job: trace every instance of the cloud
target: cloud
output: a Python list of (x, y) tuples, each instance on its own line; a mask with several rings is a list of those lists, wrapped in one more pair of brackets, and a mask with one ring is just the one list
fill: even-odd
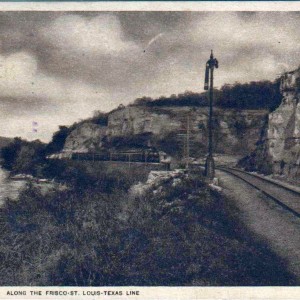
[(44, 39), (46, 40), (56, 47), (64, 50), (70, 53), (71, 52), (90, 54), (118, 55), (124, 52), (137, 50), (137, 46), (134, 42), (126, 40), (124, 38), (121, 25), (119, 20), (116, 16), (108, 14), (102, 14), (95, 17), (89, 18), (76, 15), (66, 15), (59, 17), (50, 23), (49, 26), (44, 27), (40, 32)]
[[(145, 96), (155, 97), (184, 92), (185, 90), (202, 91), (203, 87), (205, 64), (212, 48), (220, 63), (220, 67), (215, 73), (215, 84), (219, 87), (225, 83), (244, 82), (255, 80), (274, 79), (281, 71), (294, 69), (299, 65), (300, 19), (298, 14), (287, 12), (241, 13), (231, 12), (43, 12), (2, 12), (1, 16), (0, 29), (0, 108), (4, 119), (0, 123), (0, 135), (22, 135), (30, 139), (35, 138), (49, 139), (59, 124), (68, 124), (91, 115), (93, 110), (110, 110), (122, 103), (126, 104), (138, 97)], [(35, 120), (40, 124), (37, 133), (32, 133), (31, 123)], [(156, 40), (144, 51), (147, 44), (154, 36)]]
[[(20, 52), (6, 56), (0, 55), (0, 100), (2, 112), (6, 110), (12, 120), (14, 115), (17, 116), (15, 123), (10, 125), (6, 135), (14, 128), (19, 128), (19, 132), (24, 132), (25, 125), (24, 120), (28, 119), (27, 125), (29, 126), (32, 119), (43, 119), (42, 124), (47, 124), (39, 133), (40, 138), (47, 139), (51, 136), (50, 127), (53, 131), (60, 124), (68, 124), (75, 121), (80, 117), (84, 118), (90, 115), (92, 111), (96, 109), (109, 110), (111, 107), (111, 103), (107, 93), (99, 86), (89, 85), (79, 81), (69, 80), (65, 78), (56, 78), (39, 72), (37, 61), (33, 55), (25, 52)], [(32, 136), (31, 131), (26, 129), (27, 134), (25, 135), (27, 138)], [(22, 112), (14, 111), (21, 109)]]
[[(11, 121), (1, 128), (0, 135), (20, 135), (30, 139), (37, 138), (48, 140), (59, 124), (70, 124), (79, 119), (86, 118), (95, 110), (110, 111), (117, 103), (115, 96), (124, 101), (129, 101), (129, 96), (114, 90), (108, 90), (104, 86), (102, 78), (115, 84), (118, 79), (117, 75), (109, 70), (113, 64), (115, 70), (118, 70), (120, 59), (125, 58), (124, 68), (119, 71), (125, 79), (128, 66), (128, 55), (134, 59), (134, 51), (141, 51), (136, 44), (124, 37), (121, 24), (117, 16), (106, 14), (87, 16), (59, 13), (55, 19), (55, 13), (43, 13), (38, 16), (34, 13), (16, 14), (12, 13), (10, 18), (5, 17), (10, 26), (0, 26), (0, 30), (6, 39), (1, 41), (6, 52), (0, 53), (0, 109)], [(40, 125), (37, 134), (32, 132), (31, 124), (33, 119), (38, 120)], [(22, 27), (22, 20), (27, 20)], [(16, 31), (13, 35), (8, 33)], [(87, 76), (81, 76), (82, 72)], [(22, 31), (25, 25), (26, 30)]]
[(252, 47), (265, 48), (266, 51), (275, 50), (279, 50), (278, 43), (282, 44), (287, 49), (299, 49), (300, 36), (297, 28), (299, 28), (300, 22), (299, 18), (292, 18), (285, 14), (257, 13), (250, 18), (246, 19), (241, 17), (242, 14), (235, 12), (220, 13), (210, 13), (194, 22), (193, 26), (190, 30), (190, 33), (195, 43), (201, 44), (206, 46), (216, 47), (221, 46), (222, 49), (230, 51), (230, 50), (243, 47)]
[(79, 81), (69, 80), (65, 78), (58, 78), (43, 73), (38, 70), (38, 63), (34, 56), (25, 52), (19, 52), (6, 56), (0, 55), (0, 96), (7, 97), (23, 98), (24, 99), (32, 97), (41, 99), (56, 103), (73, 103), (78, 101), (87, 102), (97, 99), (106, 94), (104, 93), (99, 86), (88, 85)]
[[(184, 34), (179, 35), (180, 44), (189, 45), (190, 50), (187, 50), (185, 54), (193, 64), (202, 61), (203, 66), (209, 57), (210, 49), (213, 49), (215, 55), (218, 59), (220, 63), (220, 67), (216, 74), (216, 84), (220, 86), (225, 83), (232, 83), (236, 81), (243, 82), (254, 80), (274, 80), (277, 75), (285, 70), (294, 69), (299, 65), (300, 33), (298, 29), (300, 25), (299, 15), (291, 13), (267, 12), (258, 12), (250, 14), (235, 12), (211, 12), (200, 15), (194, 14), (192, 19)], [(191, 69), (195, 71), (195, 67), (191, 66)]]

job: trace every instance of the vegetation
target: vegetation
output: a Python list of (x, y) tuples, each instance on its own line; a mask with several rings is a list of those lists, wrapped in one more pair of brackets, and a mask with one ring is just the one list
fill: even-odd
[[(215, 89), (214, 96), (215, 105), (223, 108), (246, 109), (265, 109), (274, 110), (280, 104), (282, 96), (281, 97), (279, 86), (280, 83), (277, 79), (275, 82), (265, 81), (253, 82), (242, 84), (238, 82), (232, 85), (226, 84), (219, 89)], [(200, 107), (208, 105), (207, 93), (197, 93), (186, 91), (188, 92), (176, 95), (174, 94), (169, 97), (161, 97), (157, 99), (153, 99), (148, 97), (144, 97), (136, 99), (133, 105), (154, 107), (173, 106), (189, 106)]]
[(280, 83), (277, 79), (274, 83), (268, 81), (252, 82), (244, 84), (237, 83), (233, 85), (224, 85), (221, 89), (221, 96), (217, 104), (218, 105), (225, 108), (250, 109), (268, 109), (273, 110), (277, 108), (280, 103), (282, 98), (279, 87)]
[(88, 121), (94, 124), (100, 125), (103, 126), (107, 126), (108, 122), (108, 114), (101, 111), (94, 111), (94, 114), (92, 118), (88, 119)]
[(59, 130), (53, 134), (52, 140), (50, 142), (47, 146), (46, 149), (46, 153), (48, 154), (60, 152), (63, 149), (66, 139), (71, 132), (79, 126), (85, 123), (90, 123), (99, 125), (103, 126), (107, 126), (108, 118), (108, 114), (100, 111), (95, 111), (93, 117), (83, 120), (79, 122), (76, 122), (70, 126), (59, 126)]
[(38, 140), (30, 142), (19, 138), (15, 138), (11, 143), (1, 149), (2, 165), (4, 168), (15, 173), (29, 173), (37, 176), (39, 175), (41, 166), (46, 163), (45, 156), (46, 145)]
[[(14, 285), (77, 286), (130, 285), (187, 285), (296, 285), (296, 281), (286, 270), (285, 265), (264, 243), (253, 238), (238, 220), (238, 211), (224, 195), (211, 190), (199, 174), (187, 176), (183, 174), (163, 179), (156, 185), (136, 184), (146, 180), (146, 173), (142, 170), (125, 170), (121, 171), (100, 169), (91, 164), (60, 160), (46, 160), (47, 155), (62, 150), (67, 136), (78, 126), (86, 122), (107, 126), (107, 114), (97, 111), (92, 118), (76, 123), (69, 127), (61, 126), (48, 145), (36, 141), (30, 142), (17, 138), (1, 150), (3, 167), (15, 173), (29, 173), (38, 177), (54, 178), (68, 187), (63, 189), (56, 185), (46, 192), (30, 182), (17, 201), (7, 200), (0, 209), (1, 226), (0, 237), (0, 284), (10, 286)], [(279, 102), (278, 83), (262, 82), (252, 82), (248, 84), (227, 85), (216, 91), (216, 104), (221, 107), (241, 109), (273, 109)], [(207, 102), (206, 95), (188, 92), (180, 95), (157, 99), (145, 98), (138, 99), (134, 105), (144, 105), (159, 109), (164, 106), (205, 106)], [(122, 149), (123, 145), (145, 147), (150, 136), (144, 135), (126, 138), (116, 138), (106, 142), (108, 146)], [(153, 142), (164, 150), (175, 155), (180, 150), (175, 139), (158, 140)], [(238, 132), (242, 132), (245, 125), (242, 121), (234, 125)]]
[[(295, 283), (292, 277), (284, 271), (284, 264), (261, 243), (255, 242), (236, 219), (237, 210), (229, 206), (230, 201), (209, 189), (199, 177), (181, 177), (165, 179), (157, 186), (150, 186), (144, 193), (138, 194), (128, 190), (130, 174), (123, 174), (122, 179), (119, 174), (100, 174), (97, 181), (84, 181), (79, 188), (76, 183), (69, 189), (62, 191), (54, 189), (43, 195), (38, 188), (29, 185), (17, 201), (7, 201), (0, 211), (2, 223), (0, 238), (0, 285), (62, 285), (67, 286), (140, 285), (289, 285)], [(78, 173), (72, 175), (75, 183)]]
[(74, 123), (74, 125), (69, 127), (65, 126), (59, 126), (59, 130), (53, 134), (52, 140), (50, 142), (47, 146), (46, 149), (46, 153), (49, 154), (59, 152), (63, 149), (66, 139), (73, 129), (75, 129), (75, 127), (77, 124), (76, 125)]
[(6, 146), (10, 144), (13, 140), (13, 138), (1, 137), (0, 138), (0, 149), (1, 149)]
[[(30, 173), (36, 176), (42, 176), (44, 169), (51, 169), (50, 163), (46, 161), (45, 157), (50, 154), (60, 152), (63, 148), (67, 137), (73, 130), (82, 124), (87, 123), (97, 124), (102, 126), (106, 126), (108, 121), (108, 114), (100, 111), (95, 111), (93, 117), (79, 122), (69, 126), (59, 126), (59, 130), (53, 134), (52, 140), (46, 145), (38, 141), (29, 142), (18, 138), (14, 139), (10, 144), (5, 140), (1, 152), (3, 163), (3, 167), (14, 172)], [(272, 82), (268, 81), (261, 81), (259, 82), (252, 82), (244, 84), (236, 83), (233, 85), (225, 85), (219, 90), (215, 90), (215, 105), (223, 108), (246, 109), (268, 109), (273, 110), (279, 105), (281, 98), (279, 87), (279, 81)], [(146, 106), (151, 107), (158, 113), (161, 107), (168, 106), (207, 106), (207, 97), (206, 93), (200, 93), (186, 92), (181, 94), (168, 97), (161, 97), (157, 99), (153, 99), (148, 97), (138, 98), (132, 105)], [(106, 143), (108, 147), (122, 148), (125, 142), (127, 147), (146, 147), (150, 136), (144, 135), (128, 138), (123, 138), (119, 137), (112, 139)], [(178, 147), (177, 141), (170, 141), (170, 145), (166, 144), (165, 141), (157, 141), (157, 145), (161, 145), (163, 149), (170, 150), (166, 152), (175, 154)]]

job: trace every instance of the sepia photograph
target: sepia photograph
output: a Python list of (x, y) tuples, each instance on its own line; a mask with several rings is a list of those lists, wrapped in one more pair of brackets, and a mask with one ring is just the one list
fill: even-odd
[[(56, 10), (1, 10), (0, 16), (0, 287), (12, 287), (4, 293), (11, 298), (36, 295), (13, 287), (106, 287), (106, 291), (85, 289), (73, 295), (100, 297), (109, 296), (139, 296), (139, 287), (295, 287), (300, 285), (300, 58), (300, 11), (192, 11)], [(118, 293), (108, 287), (137, 287)], [(43, 290), (43, 296), (63, 296), (63, 294), (48, 294)]]

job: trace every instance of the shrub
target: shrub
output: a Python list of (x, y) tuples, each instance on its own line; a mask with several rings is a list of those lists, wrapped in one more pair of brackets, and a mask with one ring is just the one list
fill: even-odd
[[(0, 235), (0, 285), (63, 285), (68, 286), (141, 285), (287, 285), (295, 283), (294, 279), (284, 270), (285, 266), (263, 243), (255, 241), (238, 220), (236, 211), (223, 196), (210, 190), (198, 176), (182, 177), (179, 181), (171, 178), (165, 180), (159, 186), (153, 187), (145, 193), (139, 196), (128, 194), (125, 189), (102, 189), (96, 186), (78, 189), (74, 187), (61, 192), (54, 188), (43, 194), (39, 188), (30, 184), (17, 201), (7, 201), (0, 211), (3, 225)], [(116, 185), (118, 174), (111, 174), (112, 178), (116, 176), (111, 185)], [(158, 187), (161, 192), (154, 192)]]

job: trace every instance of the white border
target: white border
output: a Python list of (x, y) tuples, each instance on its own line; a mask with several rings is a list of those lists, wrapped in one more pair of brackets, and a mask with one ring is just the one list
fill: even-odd
[(100, 11), (300, 11), (300, 2), (294, 1), (246, 1), (242, 2), (236, 1), (216, 1), (212, 2), (206, 1), (201, 2), (193, 1), (145, 1), (105, 1), (101, 2), (0, 2), (0, 10), (5, 11), (95, 11), (93, 10)]
[[(99, 288), (91, 287), (0, 287), (0, 300), (9, 299), (64, 299), (85, 300), (96, 299), (118, 299), (173, 300), (186, 299), (190, 300), (199, 299), (248, 299), (293, 300), (300, 299), (300, 287), (220, 287), (216, 288), (212, 287), (97, 287)], [(174, 1), (136, 2), (126, 2), (117, 1), (113, 2), (27, 2), (0, 2), (0, 11), (300, 11), (300, 2), (286, 1), (271, 1), (239, 2), (235, 1), (195, 2)], [(83, 291), (123, 291), (124, 295), (128, 290), (133, 290), (141, 292), (139, 296), (82, 296)], [(46, 296), (46, 291), (77, 291), (82, 295), (78, 296)], [(25, 291), (27, 296), (12, 296), (6, 295), (8, 291), (12, 292), (17, 291)], [(29, 291), (41, 291), (42, 296), (31, 296)]]
[[(235, 300), (284, 300), (299, 300), (300, 296), (300, 287), (136, 287), (130, 286), (128, 287), (4, 287), (0, 288), (0, 300), (7, 300), (18, 299), (25, 300), (32, 299), (47, 300), (131, 300), (217, 300), (222, 300), (226, 299)], [(27, 294), (24, 296), (8, 296), (7, 291), (11, 292), (18, 291)], [(130, 296), (125, 294), (131, 291), (139, 292), (139, 296)], [(55, 293), (59, 291), (69, 295), (48, 295), (51, 291)], [(30, 291), (41, 292), (41, 296), (31, 296)], [(98, 291), (102, 295), (88, 296), (86, 294)], [(78, 296), (71, 295), (76, 291)], [(122, 290), (122, 296), (119, 295)], [(110, 295), (106, 295), (109, 291)]]

